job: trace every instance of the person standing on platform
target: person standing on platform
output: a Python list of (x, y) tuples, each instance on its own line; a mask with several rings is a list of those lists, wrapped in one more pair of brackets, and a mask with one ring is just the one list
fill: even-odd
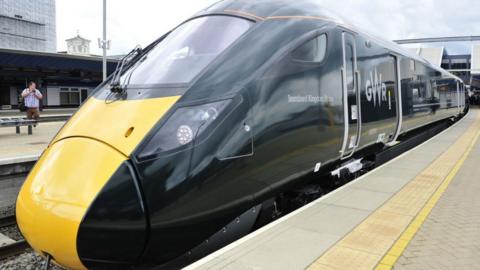
[(22, 93), (22, 97), (24, 98), (24, 102), (26, 109), (26, 113), (27, 119), (31, 119), (38, 120), (40, 116), (39, 111), (40, 104), (40, 100), (44, 98), (43, 97), (40, 91), (36, 89), (36, 84), (32, 81), (28, 83), (28, 88), (24, 89)]

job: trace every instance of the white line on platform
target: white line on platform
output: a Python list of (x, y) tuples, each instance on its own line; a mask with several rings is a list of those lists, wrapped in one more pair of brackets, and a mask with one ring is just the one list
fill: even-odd
[(320, 203), (324, 200), (346, 188), (355, 183), (364, 179), (374, 172), (378, 169), (386, 165), (391, 163), (404, 156), (410, 152), (426, 144), (441, 134), (453, 128), (465, 120), (465, 118), (472, 112), (468, 112), (462, 119), (455, 123), (450, 127), (437, 134), (431, 138), (424, 142), (418, 145), (406, 152), (400, 155), (369, 172), (333, 191), (323, 196), (315, 201), (292, 212), (268, 224), (252, 233), (251, 233), (205, 257), (186, 267), (182, 270), (191, 270), (196, 269), (205, 264), (209, 262), (249, 240), (262, 233), (285, 221), (302, 212)]
[(24, 155), (26, 156), (21, 156), (11, 157), (0, 159), (0, 165), (8, 165), (18, 163), (34, 161), (38, 160), (38, 159), (40, 155)]

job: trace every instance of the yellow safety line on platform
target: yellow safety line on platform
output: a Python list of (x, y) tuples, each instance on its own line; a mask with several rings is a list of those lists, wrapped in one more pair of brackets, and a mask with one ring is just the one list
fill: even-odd
[(441, 185), (429, 200), (412, 222), (393, 245), (391, 249), (385, 255), (377, 266), (375, 270), (386, 270), (392, 269), (396, 262), (400, 257), (416, 233), (421, 227), (432, 210), (448, 187), (459, 171), (470, 154), (479, 138), (480, 132), (478, 132), (467, 150)]
[(309, 266), (308, 270), (327, 269), (391, 269), (417, 231), (421, 226), (434, 206), (460, 169), (480, 137), (480, 113), (476, 113), (472, 124), (450, 147), (391, 198), (380, 207)]

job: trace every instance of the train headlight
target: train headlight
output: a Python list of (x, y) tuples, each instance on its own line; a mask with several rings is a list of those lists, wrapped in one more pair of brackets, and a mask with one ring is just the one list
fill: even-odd
[(193, 132), (190, 126), (184, 125), (183, 125), (179, 127), (177, 131), (177, 139), (180, 144), (183, 145), (190, 143), (193, 139)]
[(147, 143), (143, 145), (138, 158), (143, 158), (161, 153), (167, 153), (180, 151), (187, 149), (195, 144), (201, 143), (203, 139), (207, 137), (209, 133), (214, 127), (212, 124), (219, 120), (220, 116), (225, 109), (231, 102), (231, 100), (224, 100), (195, 106), (182, 107), (178, 108), (158, 130), (149, 138)]

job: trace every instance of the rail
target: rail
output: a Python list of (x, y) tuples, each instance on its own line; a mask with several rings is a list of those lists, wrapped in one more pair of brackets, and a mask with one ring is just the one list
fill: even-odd
[[(20, 254), (27, 250), (30, 247), (26, 241), (22, 239), (23, 240), (18, 240), (12, 243), (4, 245), (5, 246), (0, 246), (0, 260)], [(0, 228), (8, 227), (16, 225), (15, 216), (11, 215), (12, 216), (1, 217), (0, 220)]]
[(32, 169), (38, 158), (37, 156), (30, 156), (23, 159), (25, 160), (20, 161), (16, 160), (12, 160), (12, 162), (8, 162), (2, 163), (4, 162), (0, 160), (0, 182), (3, 178), (7, 177), (26, 174)]
[(0, 217), (0, 228), (11, 226), (16, 224), (15, 216), (13, 215), (8, 215), (10, 216)]

